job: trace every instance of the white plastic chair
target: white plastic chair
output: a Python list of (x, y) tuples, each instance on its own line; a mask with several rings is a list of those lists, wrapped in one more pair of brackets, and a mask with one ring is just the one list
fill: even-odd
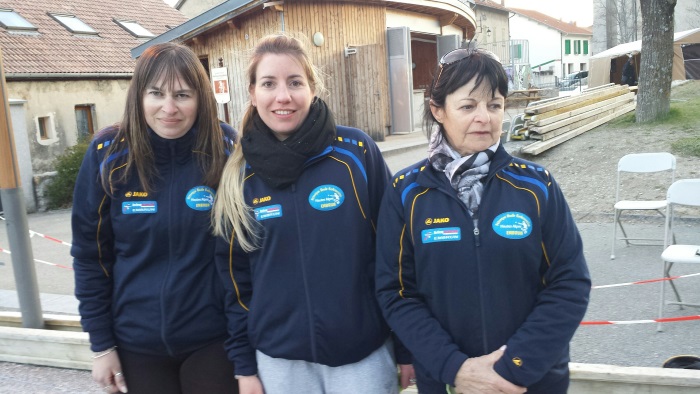
[[(656, 153), (649, 153), (629, 154), (622, 157), (618, 162), (615, 203), (614, 207), (615, 211), (614, 216), (611, 259), (615, 259), (615, 246), (618, 239), (616, 231), (618, 226), (622, 232), (623, 236), (620, 240), (624, 240), (627, 245), (663, 245), (663, 238), (641, 238), (629, 237), (621, 221), (621, 216), (624, 211), (655, 211), (664, 217), (663, 209), (667, 206), (666, 200), (620, 200), (620, 195), (621, 173), (628, 173), (645, 174), (666, 171), (670, 171), (670, 181), (668, 185), (672, 184), (675, 179), (676, 158), (672, 154), (664, 152), (658, 152)], [(641, 242), (630, 242), (632, 241), (643, 241)]]
[[(663, 308), (665, 304), (679, 305), (680, 307), (687, 306), (700, 307), (700, 304), (694, 303), (683, 302), (677, 289), (670, 276), (670, 270), (674, 264), (696, 264), (700, 265), (700, 244), (695, 245), (691, 244), (674, 244), (673, 240), (674, 228), (674, 223), (677, 219), (677, 215), (674, 211), (677, 206), (683, 206), (700, 207), (700, 179), (685, 179), (674, 182), (668, 190), (667, 195), (667, 202), (665, 226), (664, 247), (661, 257), (663, 264), (663, 278), (668, 280), (661, 281), (661, 289), (659, 311), (659, 318), (662, 318)], [(668, 281), (675, 295), (676, 301), (665, 301), (665, 287)], [(661, 323), (656, 330), (661, 331)]]

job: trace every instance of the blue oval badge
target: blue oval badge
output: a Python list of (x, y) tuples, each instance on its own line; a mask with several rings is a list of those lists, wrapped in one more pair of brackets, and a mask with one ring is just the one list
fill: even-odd
[(207, 186), (196, 186), (188, 191), (185, 199), (188, 206), (193, 209), (199, 211), (210, 211), (213, 205), (215, 193), (213, 189)]
[(530, 235), (532, 231), (532, 220), (526, 215), (519, 212), (506, 212), (496, 217), (492, 224), (494, 231), (502, 237), (510, 239), (521, 239)]
[(329, 211), (338, 208), (344, 201), (344, 193), (338, 186), (332, 185), (323, 185), (314, 189), (309, 196), (309, 204), (315, 209), (322, 211)]

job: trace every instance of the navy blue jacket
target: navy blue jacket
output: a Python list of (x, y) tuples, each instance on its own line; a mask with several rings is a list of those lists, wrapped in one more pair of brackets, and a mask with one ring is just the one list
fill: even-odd
[[(192, 150), (197, 130), (192, 129), (179, 139), (165, 140), (149, 130), (158, 176), (152, 182), (152, 192), (144, 191), (134, 173), (124, 184), (109, 183), (114, 190), (109, 196), (100, 183), (101, 166), (105, 160), (125, 160), (126, 147), (106, 159), (107, 146), (125, 142), (113, 141), (117, 130), (112, 127), (100, 132), (90, 143), (76, 182), (72, 215), (73, 245), (70, 253), (74, 256), (75, 288), (83, 329), (89, 333), (93, 351), (101, 351), (115, 345), (130, 351), (153, 355), (182, 355), (226, 337), (226, 319), (224, 311), (224, 289), (214, 264), (215, 237), (211, 235), (210, 214), (215, 191), (204, 185), (202, 171), (197, 160), (198, 152)], [(229, 126), (222, 124), (227, 149), (231, 150), (235, 132)], [(116, 165), (110, 179), (114, 180), (125, 167)]]
[(442, 172), (435, 171), (426, 159), (398, 173), (385, 194), (379, 220), (377, 270), (377, 292), (385, 317), (399, 338), (414, 356), (417, 373), (442, 384), (453, 384), (459, 368), (468, 357), (486, 355), (507, 344), (506, 354), (495, 365), (496, 372), (516, 385), (531, 387), (540, 381), (544, 387), (551, 382), (568, 382), (568, 345), (586, 310), (590, 288), (590, 281), (579, 233), (561, 191), (547, 170), (537, 165), (511, 156), (499, 145), (485, 180), (476, 229), (464, 205)]
[(217, 245), (217, 262), (229, 291), (227, 303), (232, 338), (226, 344), (229, 357), (235, 362), (237, 375), (256, 374), (255, 348), (272, 357), (313, 362), (331, 366), (343, 365), (359, 361), (381, 346), (389, 336), (389, 329), (381, 314), (374, 292), (375, 226), (382, 195), (391, 177), (376, 144), (360, 130), (337, 125), (337, 138), (322, 154), (308, 160), (301, 175), (293, 185), (282, 189), (270, 188), (248, 167), (244, 187), (245, 201), (254, 211), (262, 236), (261, 247), (250, 254), (244, 254), (236, 242), (221, 238)]

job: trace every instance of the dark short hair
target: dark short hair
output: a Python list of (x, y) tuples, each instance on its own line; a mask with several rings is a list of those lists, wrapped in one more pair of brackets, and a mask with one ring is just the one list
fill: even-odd
[(439, 63), (434, 73), (429, 92), (430, 102), (424, 109), (424, 126), (428, 139), (435, 124), (439, 124), (433, 115), (429, 105), (444, 107), (447, 96), (476, 78), (475, 88), (486, 82), (491, 89), (493, 96), (497, 90), (505, 98), (508, 93), (508, 78), (502, 65), (495, 55), (488, 51), (481, 49), (459, 49), (459, 51), (469, 51), (467, 56), (453, 63), (443, 64)]

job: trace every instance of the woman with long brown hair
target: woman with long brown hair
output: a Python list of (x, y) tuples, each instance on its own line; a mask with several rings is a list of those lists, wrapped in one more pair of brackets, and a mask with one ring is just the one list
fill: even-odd
[(215, 99), (208, 77), (197, 56), (186, 46), (167, 43), (150, 46), (138, 60), (129, 89), (122, 123), (101, 130), (90, 144), (76, 182), (72, 217), (75, 288), (83, 328), (90, 336), (91, 348), (94, 352), (93, 377), (106, 391), (140, 393), (230, 393), (236, 389), (233, 366), (227, 358), (222, 345), (227, 335), (224, 308), (224, 289), (213, 264), (215, 239), (211, 232), (210, 212), (223, 167), (235, 139), (234, 129), (217, 120)]

